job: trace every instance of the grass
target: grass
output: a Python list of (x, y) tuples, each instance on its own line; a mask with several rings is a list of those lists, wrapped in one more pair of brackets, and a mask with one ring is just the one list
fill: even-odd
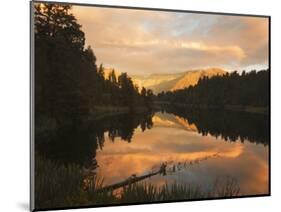
[(122, 203), (126, 203), (149, 202), (154, 202), (172, 200), (192, 199), (201, 198), (203, 193), (200, 190), (198, 186), (184, 185), (175, 183), (171, 185), (166, 184), (160, 187), (156, 187), (155, 185), (143, 183), (139, 183), (131, 185), (130, 185), (123, 189), (120, 200)]
[(36, 208), (40, 208), (61, 207), (78, 205), (84, 201), (85, 196), (82, 190), (82, 174), (80, 168), (76, 165), (63, 165), (55, 163), (49, 160), (47, 160), (37, 155), (35, 157), (35, 204)]
[[(187, 200), (220, 197), (232, 197), (240, 195), (240, 189), (236, 180), (230, 177), (222, 178), (218, 178), (214, 183), (211, 189), (207, 191), (198, 185), (189, 184), (185, 185), (174, 182), (172, 185), (165, 184), (158, 187), (152, 184), (140, 182), (129, 185), (115, 191), (109, 191), (97, 192), (95, 191), (103, 187), (103, 179), (94, 175), (90, 180), (86, 181), (81, 168), (76, 165), (65, 165), (59, 164), (36, 155), (35, 186), (35, 205), (37, 209), (50, 208), (68, 207), (113, 204), (140, 203), (147, 202), (167, 201), (176, 200)], [(85, 182), (87, 185), (85, 188)]]
[(239, 196), (240, 190), (237, 181), (230, 177), (222, 178), (216, 180), (212, 188), (208, 192), (198, 185), (186, 184), (180, 184), (175, 182), (171, 185), (165, 184), (159, 187), (152, 184), (142, 183), (136, 183), (123, 188), (121, 195), (118, 201), (122, 203), (152, 202), (165, 201), (187, 200), (198, 199), (202, 199), (218, 197), (230, 197)]

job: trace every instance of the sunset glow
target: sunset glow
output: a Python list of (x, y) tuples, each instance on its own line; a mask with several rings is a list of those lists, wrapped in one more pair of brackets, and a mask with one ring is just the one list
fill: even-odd
[(219, 67), (231, 71), (236, 70), (240, 71), (244, 70), (268, 68), (268, 19), (256, 17), (246, 17), (219, 15), (213, 15), (189, 13), (176, 13), (156, 11), (117, 9), (74, 6), (72, 12), (76, 17), (86, 35), (86, 44), (92, 46), (97, 57), (98, 63), (102, 63), (107, 67), (111, 67), (132, 74), (164, 73), (185, 71), (191, 69), (213, 67)]

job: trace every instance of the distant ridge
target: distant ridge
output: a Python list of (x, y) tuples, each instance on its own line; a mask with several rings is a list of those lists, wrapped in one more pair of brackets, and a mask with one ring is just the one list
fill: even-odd
[(205, 77), (210, 77), (208, 78), (218, 75), (222, 75), (226, 74), (226, 71), (220, 68), (206, 68), (208, 69), (203, 69), (191, 70), (180, 73), (170, 74), (153, 74), (147, 77), (143, 78), (135, 76), (132, 77), (133, 81), (141, 87), (142, 86), (153, 90), (156, 94), (161, 92), (164, 91), (172, 91), (182, 89), (187, 87), (196, 85), (198, 83), (199, 79)]
[(200, 78), (206, 77), (210, 78), (214, 76), (221, 75), (225, 74), (227, 72), (222, 69), (218, 68), (211, 68), (207, 69), (199, 70), (194, 70), (186, 72), (183, 77), (179, 79), (176, 83), (170, 90), (175, 90), (182, 89), (186, 87), (193, 86), (197, 84)]
[[(159, 93), (163, 91), (172, 91), (182, 89), (187, 87), (196, 85), (198, 82), (200, 78), (207, 77), (211, 77), (219, 75), (223, 75), (226, 74), (226, 71), (220, 68), (208, 68), (204, 69), (200, 69), (188, 70), (184, 72), (168, 74), (152, 74), (148, 76), (130, 75), (129, 75), (132, 79), (135, 84), (138, 85), (139, 88), (144, 87), (148, 89), (152, 89), (155, 94)], [(105, 71), (105, 78), (108, 78), (108, 74), (112, 71), (112, 68), (105, 68), (104, 73)], [(115, 69), (115, 73), (117, 77), (121, 74), (121, 72)]]

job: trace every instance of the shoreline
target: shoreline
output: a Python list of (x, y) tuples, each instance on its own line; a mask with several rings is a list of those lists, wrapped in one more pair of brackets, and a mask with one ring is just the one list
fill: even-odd
[[(145, 107), (136, 107), (132, 109), (131, 111), (129, 107), (121, 107), (117, 106), (115, 107), (111, 106), (107, 106), (101, 107), (103, 106), (97, 106), (99, 107), (94, 107), (88, 116), (84, 116), (81, 120), (83, 121), (81, 122), (94, 121), (98, 121), (104, 118), (125, 114), (130, 114), (128, 113), (135, 114), (147, 113), (151, 110)], [(36, 134), (44, 133), (47, 131), (52, 131), (56, 129), (58, 129), (59, 125), (57, 123), (55, 119), (53, 119), (46, 117), (41, 117), (40, 121), (39, 119), (40, 124), (37, 124), (37, 128), (35, 130)], [(73, 123), (68, 121), (63, 124), (65, 125), (63, 126), (72, 124)]]
[(157, 109), (161, 109), (161, 106), (169, 105), (173, 106), (172, 105), (180, 107), (185, 107), (191, 109), (219, 109), (231, 111), (236, 112), (243, 112), (259, 114), (267, 115), (269, 114), (269, 110), (268, 107), (259, 107), (247, 105), (227, 105), (219, 106), (213, 105), (199, 104), (195, 105), (189, 104), (175, 103), (160, 101), (155, 101), (154, 104), (154, 108)]
[(103, 118), (112, 116), (125, 114), (129, 113), (136, 114), (142, 113), (149, 112), (149, 109), (145, 107), (136, 107), (132, 110), (128, 107), (123, 107), (117, 106), (115, 107), (111, 106), (107, 106), (103, 107), (99, 106), (100, 107), (95, 107), (90, 113), (88, 120), (99, 120)]

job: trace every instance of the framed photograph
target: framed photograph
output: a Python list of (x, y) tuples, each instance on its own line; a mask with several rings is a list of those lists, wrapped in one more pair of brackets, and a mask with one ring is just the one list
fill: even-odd
[(188, 201), (269, 196), (270, 192), (270, 16), (147, 8), (36, 1), (30, 3), (31, 23), (31, 189), (31, 210), (46, 210)]

